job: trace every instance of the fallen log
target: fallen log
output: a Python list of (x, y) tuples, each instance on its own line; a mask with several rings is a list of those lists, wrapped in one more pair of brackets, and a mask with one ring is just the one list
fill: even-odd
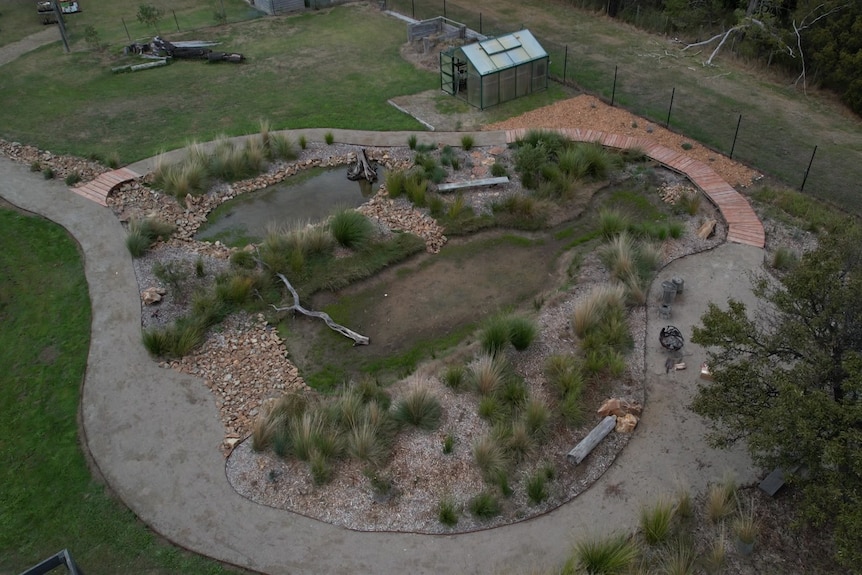
[(323, 320), (329, 328), (337, 332), (354, 341), (354, 345), (369, 345), (370, 339), (334, 322), (329, 315), (324, 312), (313, 311), (305, 309), (300, 303), (298, 294), (295, 289), (286, 277), (280, 273), (275, 274), (281, 279), (292, 296), (293, 300), (293, 305), (280, 308), (274, 305), (271, 306), (277, 311), (296, 311), (306, 316), (318, 318)]
[(608, 415), (580, 442), (567, 454), (567, 460), (576, 465), (583, 461), (598, 444), (604, 438), (613, 430), (616, 424), (616, 416), (612, 415)]
[(376, 170), (371, 166), (366, 154), (364, 147), (357, 155), (356, 161), (352, 166), (348, 167), (347, 176), (349, 180), (354, 181), (364, 179), (372, 183), (376, 181), (378, 176)]

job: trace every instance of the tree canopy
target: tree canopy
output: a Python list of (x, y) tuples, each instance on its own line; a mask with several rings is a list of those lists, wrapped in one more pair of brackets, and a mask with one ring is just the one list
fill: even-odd
[(711, 420), (710, 441), (722, 447), (744, 439), (754, 460), (768, 469), (777, 466), (794, 471), (789, 478), (804, 490), (804, 516), (818, 524), (833, 527), (840, 561), (858, 566), (862, 556), (862, 234), (857, 226), (851, 225), (822, 237), (819, 249), (803, 256), (794, 269), (777, 278), (765, 276), (754, 280), (754, 292), (762, 300), (758, 310), (747, 310), (744, 304), (730, 299), (725, 310), (712, 303), (693, 332), (692, 341), (707, 347), (713, 381), (701, 387), (693, 403), (693, 410)]

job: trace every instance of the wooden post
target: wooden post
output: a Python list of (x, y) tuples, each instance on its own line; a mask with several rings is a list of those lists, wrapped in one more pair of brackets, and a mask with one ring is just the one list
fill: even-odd
[(121, 21), (122, 23), (128, 38), (129, 42), (131, 42), (131, 37), (126, 24), (124, 20), (125, 19), (121, 17)]
[(669, 106), (666, 123), (666, 128), (669, 128), (669, 125), (673, 103), (675, 92), (675, 86), (672, 90), (672, 93)]
[(567, 44), (565, 47), (564, 58), (563, 82), (564, 85), (566, 83), (567, 69), (568, 48)]
[(740, 114), (738, 120), (734, 137), (731, 150), (729, 155), (730, 159), (732, 159), (735, 148), (742, 117), (742, 114)]
[(59, 4), (59, 0), (54, 0), (53, 4), (53, 8), (56, 16), (57, 17), (57, 21), (66, 54), (70, 52), (70, 48), (66, 29), (64, 20), (61, 8)]
[(175, 22), (176, 27), (178, 32), (180, 31), (180, 27), (179, 26), (177, 17), (174, 10), (172, 10), (172, 12)]
[(567, 460), (576, 465), (583, 461), (598, 444), (603, 439), (613, 430), (616, 424), (616, 416), (612, 415), (608, 415), (574, 448), (567, 454)]
[(615, 92), (617, 80), (618, 65), (615, 65), (615, 69), (614, 76), (612, 92), (611, 107), (615, 106), (614, 105), (615, 99)]
[(804, 187), (806, 182), (817, 150), (817, 146), (815, 145), (814, 149), (811, 156), (808, 166), (805, 172), (804, 178), (800, 188), (800, 192), (804, 191)]

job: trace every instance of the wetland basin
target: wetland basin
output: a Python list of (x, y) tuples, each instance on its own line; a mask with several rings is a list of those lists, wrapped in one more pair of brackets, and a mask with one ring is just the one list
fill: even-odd
[(240, 246), (263, 238), (270, 225), (289, 227), (322, 221), (340, 208), (358, 207), (376, 193), (385, 177), (385, 170), (378, 168), (378, 180), (373, 184), (363, 181), (349, 181), (346, 176), (346, 165), (336, 168), (313, 168), (291, 177), (276, 185), (239, 196), (221, 205), (210, 214), (207, 222), (194, 237), (199, 241), (220, 241), (227, 245)]

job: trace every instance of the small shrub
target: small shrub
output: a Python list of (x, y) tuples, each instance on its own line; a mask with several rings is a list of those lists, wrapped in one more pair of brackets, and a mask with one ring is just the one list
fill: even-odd
[(390, 445), (384, 433), (381, 433), (380, 427), (369, 421), (362, 421), (351, 427), (347, 435), (347, 451), (350, 456), (361, 461), (374, 465), (378, 465), (389, 455), (390, 449)]
[(38, 161), (32, 161), (30, 165), (30, 171), (36, 173), (34, 172), (38, 172), (42, 171), (42, 167), (40, 162)]
[(502, 383), (504, 372), (504, 363), (500, 360), (496, 359), (494, 355), (485, 354), (469, 366), (470, 382), (475, 391), (481, 395), (489, 395), (494, 393)]
[(203, 257), (199, 255), (195, 261), (195, 273), (196, 277), (201, 278), (205, 277), (205, 269)]
[(759, 527), (755, 513), (753, 500), (748, 506), (743, 506), (740, 502), (737, 516), (733, 519), (732, 527), (734, 535), (742, 542), (749, 545), (754, 543), (756, 538), (759, 533)]
[(500, 511), (500, 505), (498, 499), (491, 493), (486, 491), (477, 495), (470, 500), (469, 505), (470, 512), (479, 519), (489, 519), (497, 515)]
[(702, 557), (702, 564), (707, 573), (712, 574), (717, 574), (722, 572), (726, 562), (727, 550), (727, 539), (724, 530), (722, 529)]
[(319, 486), (327, 483), (332, 479), (334, 470), (331, 461), (327, 456), (316, 450), (313, 450), (309, 459), (309, 464), (312, 477), (314, 484)]
[(528, 389), (526, 384), (520, 376), (512, 375), (510, 377), (506, 377), (497, 391), (497, 395), (504, 404), (509, 408), (513, 410), (519, 409), (526, 404), (529, 394)]
[(137, 258), (145, 255), (152, 243), (149, 237), (143, 234), (140, 230), (130, 229), (126, 239), (126, 246), (133, 258)]
[(682, 486), (677, 489), (674, 515), (682, 519), (688, 519), (694, 516), (693, 501), (690, 492)]
[(386, 191), (391, 198), (397, 198), (404, 194), (406, 189), (406, 182), (408, 178), (407, 174), (402, 170), (391, 170), (386, 173), (385, 183)]
[(636, 545), (626, 537), (622, 535), (612, 535), (602, 539), (595, 538), (582, 541), (576, 544), (574, 553), (576, 562), (583, 572), (597, 575), (623, 573), (633, 564), (639, 554)]
[(702, 196), (697, 190), (691, 190), (680, 197), (677, 203), (677, 206), (686, 213), (691, 216), (693, 216), (697, 214), (699, 210)]
[(679, 239), (684, 233), (685, 227), (682, 223), (678, 222), (671, 222), (668, 226), (668, 233), (671, 238), (675, 239)]
[(688, 142), (684, 142), (680, 144), (680, 145), (682, 149), (687, 151), (692, 149), (693, 147), (694, 146), (690, 143)]
[(66, 186), (72, 186), (78, 183), (82, 179), (80, 175), (77, 171), (73, 171), (66, 176), (65, 181)]
[(505, 166), (497, 161), (491, 165), (490, 172), (493, 177), (503, 177), (508, 175), (508, 172)]
[(465, 369), (463, 365), (458, 364), (448, 366), (444, 372), (443, 377), (444, 384), (456, 391), (462, 389), (465, 381)]
[(299, 145), (302, 150), (306, 150), (308, 143), (307, 139), (305, 135), (300, 135), (298, 141)]
[(442, 414), (442, 408), (440, 402), (426, 386), (416, 386), (409, 390), (395, 408), (395, 419), (404, 424), (409, 424), (424, 430), (432, 430), (437, 428)]
[(474, 145), (474, 140), (473, 136), (469, 134), (462, 135), (461, 142), (462, 147), (466, 152), (472, 149)]
[(457, 219), (461, 215), (464, 210), (465, 206), (465, 200), (463, 194), (458, 193), (453, 200), (449, 205), (447, 212), (448, 217), (453, 219)]
[(241, 305), (247, 302), (251, 297), (255, 282), (254, 278), (243, 275), (231, 275), (224, 281), (217, 283), (216, 288), (216, 294), (219, 300), (231, 305)]
[(160, 280), (165, 285), (170, 287), (173, 291), (178, 293), (182, 291), (183, 285), (188, 280), (188, 275), (179, 262), (173, 261), (169, 261), (165, 263), (160, 261), (153, 264), (152, 271), (156, 278)]
[(328, 145), (332, 145), (334, 142), (334, 136), (332, 132), (328, 131), (327, 131), (324, 136), (325, 143)]
[(600, 248), (599, 254), (602, 261), (609, 270), (613, 278), (619, 281), (623, 281), (627, 275), (636, 272), (636, 256), (637, 254), (634, 241), (628, 233), (622, 232), (610, 239), (608, 243)]
[(296, 159), (298, 155), (289, 138), (283, 134), (275, 134), (270, 136), (269, 144), (267, 148), (270, 158), (275, 159), (292, 160)]
[(373, 232), (373, 226), (366, 216), (352, 209), (346, 209), (335, 214), (330, 221), (329, 226), (331, 232), (336, 241), (345, 248), (359, 249), (365, 246), (371, 239)]
[(680, 537), (665, 548), (661, 554), (660, 565), (661, 572), (670, 575), (695, 575), (696, 571), (697, 555), (693, 544), (689, 537)]
[(514, 461), (521, 461), (525, 460), (535, 447), (535, 442), (531, 433), (526, 424), (522, 421), (517, 421), (512, 424), (506, 444), (507, 452)]
[(42, 172), (44, 179), (48, 180), (56, 178), (55, 177), (55, 172), (53, 168), (49, 166), (43, 169)]
[(674, 515), (674, 506), (672, 502), (663, 498), (650, 507), (645, 506), (641, 508), (639, 520), (641, 530), (646, 541), (650, 545), (655, 545), (663, 543), (671, 536), (672, 527), (672, 523)]
[(526, 318), (516, 316), (508, 319), (509, 335), (509, 340), (517, 351), (522, 351), (528, 348), (535, 338), (537, 334), (537, 329), (535, 324)]
[(408, 145), (409, 149), (415, 151), (417, 146), (418, 139), (416, 135), (415, 134), (411, 134), (408, 138)]
[(442, 498), (438, 505), (438, 520), (444, 525), (448, 527), (454, 527), (459, 522), (457, 506), (454, 499), (450, 496)]
[(285, 419), (284, 415), (275, 413), (270, 409), (264, 409), (257, 417), (254, 422), (252, 429), (252, 449), (256, 452), (262, 451), (269, 447), (277, 431), (283, 429), (285, 425)]
[(305, 411), (298, 416), (290, 419), (288, 427), (292, 441), (292, 447), (293, 453), (300, 461), (309, 461), (315, 448), (315, 445), (324, 432), (325, 423), (321, 413), (317, 411)]
[(509, 341), (510, 337), (510, 330), (509, 321), (503, 316), (499, 315), (495, 315), (485, 322), (479, 337), (482, 347), (486, 354), (493, 356), (499, 353), (506, 345)]
[(576, 427), (582, 424), (585, 418), (585, 409), (579, 395), (575, 394), (568, 394), (563, 397), (559, 403), (558, 408), (563, 423), (571, 427)]
[(623, 310), (626, 296), (624, 285), (602, 285), (593, 289), (583, 301), (577, 306), (573, 315), (572, 323), (575, 334), (580, 338), (584, 338), (588, 331), (596, 327), (605, 316), (617, 310)]
[(159, 357), (163, 357), (169, 354), (172, 344), (172, 335), (170, 330), (162, 328), (151, 328), (143, 331), (142, 336), (142, 341), (145, 348), (152, 356)]
[(547, 480), (544, 473), (539, 472), (532, 475), (528, 478), (526, 485), (526, 492), (529, 500), (532, 505), (538, 505), (545, 501), (549, 496), (547, 485)]
[(412, 177), (405, 180), (405, 193), (413, 204), (418, 207), (424, 207), (427, 201), (426, 199), (428, 182), (426, 179)]
[(432, 194), (427, 200), (429, 211), (431, 216), (438, 219), (443, 216), (445, 210), (446, 204), (442, 197), (437, 194)]

